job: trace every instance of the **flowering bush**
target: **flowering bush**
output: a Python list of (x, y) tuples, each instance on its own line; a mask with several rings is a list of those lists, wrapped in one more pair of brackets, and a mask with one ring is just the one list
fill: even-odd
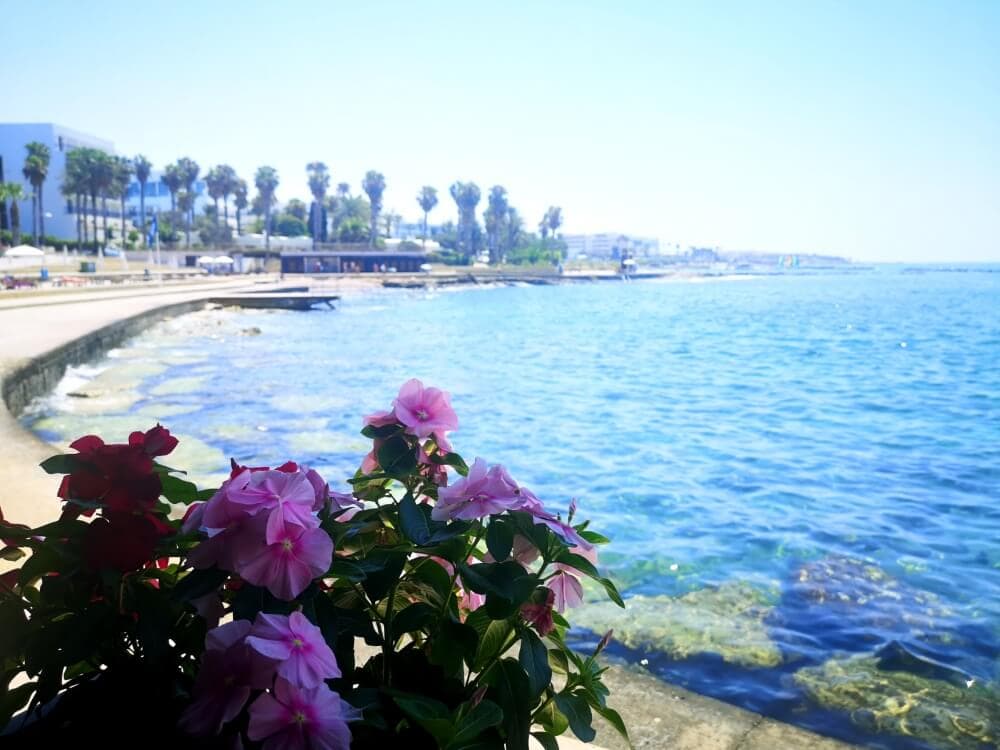
[[(0, 556), (24, 563), (0, 577), (0, 727), (26, 744), (63, 739), (105, 741), (119, 734), (151, 744), (289, 748), (526, 748), (531, 734), (548, 750), (568, 728), (584, 741), (593, 740), (592, 717), (596, 712), (625, 734), (620, 716), (608, 706), (597, 657), (611, 634), (586, 658), (567, 648), (565, 611), (583, 599), (582, 578), (593, 578), (621, 605), (616, 588), (596, 570), (596, 547), (608, 541), (575, 519), (574, 504), (564, 517), (552, 512), (503, 468), (478, 459), (469, 468), (447, 439), (459, 424), (446, 393), (412, 379), (402, 387), (390, 410), (365, 417), (363, 432), (373, 445), (345, 492), (332, 490), (316, 471), (290, 462), (273, 469), (232, 464), (231, 476), (216, 490), (200, 490), (157, 461), (171, 453), (178, 441), (159, 425), (118, 445), (90, 435), (72, 443), (75, 453), (50, 458), (42, 468), (64, 476), (58, 494), (65, 503), (59, 520), (34, 530), (0, 520)], [(177, 506), (188, 506), (180, 521)]]

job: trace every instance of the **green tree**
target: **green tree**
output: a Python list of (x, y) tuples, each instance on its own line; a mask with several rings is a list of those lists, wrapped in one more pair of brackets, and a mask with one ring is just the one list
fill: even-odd
[(307, 164), (308, 182), (310, 191), (314, 197), (312, 234), (313, 238), (313, 247), (315, 248), (318, 242), (324, 239), (325, 231), (324, 209), (326, 193), (330, 185), (331, 178), (326, 163), (316, 161)]
[(285, 207), (285, 212), (303, 221), (304, 222), (306, 220), (307, 210), (306, 204), (302, 201), (298, 199), (290, 199)]
[(107, 198), (114, 188), (115, 172), (114, 157), (102, 151), (97, 151), (94, 167), (94, 173), (98, 191), (101, 198), (102, 230), (102, 245), (107, 245), (109, 238)]
[(474, 182), (465, 183), (460, 181), (452, 184), (449, 191), (458, 208), (459, 219), (458, 226), (458, 251), (470, 257), (475, 254), (477, 247), (477, 236), (479, 229), (475, 215), (475, 211), (481, 197), (480, 189)]
[(423, 212), (423, 225), (422, 248), (426, 248), (426, 241), (428, 233), (428, 213), (435, 208), (438, 203), (437, 191), (434, 187), (428, 186), (423, 186), (417, 197), (417, 201)]
[(72, 205), (76, 220), (77, 250), (82, 251), (83, 244), (86, 240), (86, 224), (83, 210), (81, 204), (86, 193), (86, 177), (83, 167), (82, 158), (83, 154), (80, 149), (73, 149), (66, 155), (66, 163), (63, 181), (60, 187), (60, 192)]
[(517, 210), (512, 207), (508, 207), (507, 214), (503, 229), (504, 239), (504, 254), (508, 254), (517, 248), (527, 243), (527, 238), (524, 228), (524, 223)]
[(403, 218), (398, 214), (391, 211), (384, 214), (383, 219), (385, 230), (385, 234), (387, 238), (392, 236), (394, 227), (398, 228), (399, 224)]
[(143, 245), (148, 247), (148, 237), (146, 229), (145, 206), (145, 191), (152, 169), (152, 164), (144, 155), (137, 155), (133, 161), (136, 179), (139, 185), (140, 209), (140, 223)]
[(171, 202), (171, 213), (176, 212), (177, 208), (176, 201), (177, 195), (184, 184), (184, 176), (181, 171), (180, 167), (176, 164), (170, 164), (165, 168), (162, 179), (170, 194)]
[(185, 217), (185, 232), (187, 239), (187, 245), (190, 246), (190, 233), (194, 219), (194, 207), (196, 200), (195, 184), (200, 172), (200, 166), (192, 159), (188, 157), (181, 157), (177, 162), (178, 169), (183, 179), (183, 183), (190, 196), (188, 203), (188, 208)]
[(557, 231), (561, 226), (563, 222), (561, 207), (550, 206), (545, 215), (545, 220), (554, 240), (556, 237)]
[(350, 187), (349, 183), (345, 182), (341, 182), (337, 184), (336, 192), (339, 197), (345, 198), (350, 197)]
[(275, 192), (279, 183), (278, 173), (272, 166), (262, 166), (256, 171), (255, 182), (260, 198), (265, 217), (265, 244), (266, 250), (270, 250), (270, 236), (271, 232), (270, 225), (271, 210), (275, 200)]
[(223, 163), (216, 168), (221, 176), (222, 180), (221, 189), (221, 194), (223, 205), (223, 220), (226, 227), (228, 227), (228, 203), (229, 195), (235, 193), (241, 182), (235, 170), (232, 166)]
[(386, 185), (384, 176), (380, 173), (373, 170), (369, 170), (364, 177), (362, 184), (362, 188), (369, 198), (370, 206), (370, 213), (371, 217), (369, 243), (370, 247), (374, 248), (377, 234), (377, 226), (378, 216), (381, 211), (383, 196)]
[(494, 264), (499, 262), (502, 254), (501, 237), (504, 221), (506, 220), (509, 203), (506, 189), (499, 185), (495, 185), (490, 190), (487, 207), (484, 213), (484, 224), (486, 228), (490, 262)]
[[(41, 236), (43, 243), (45, 234), (44, 221), (43, 187), (48, 174), (51, 158), (49, 146), (39, 142), (31, 142), (26, 145), (27, 156), (24, 167), (24, 175), (31, 185), (36, 196), (33, 206), (37, 204), (37, 219), (38, 233), (35, 237), (35, 244), (39, 244), (38, 240)], [(35, 221), (33, 216), (33, 232), (35, 229)]]
[(191, 190), (183, 189), (177, 194), (177, 208), (182, 213), (184, 218), (185, 238), (185, 246), (191, 248), (191, 221), (189, 220), (195, 203), (195, 195)]
[(306, 223), (303, 219), (296, 215), (286, 212), (279, 215), (276, 220), (276, 228), (279, 235), (290, 237), (297, 237), (306, 235), (308, 231)]
[(236, 230), (237, 236), (241, 236), (241, 219), (242, 211), (248, 207), (248, 183), (243, 179), (237, 178), (234, 184), (233, 190), (236, 213)]
[(214, 213), (215, 222), (218, 223), (219, 215), (219, 199), (223, 197), (225, 188), (226, 176), (220, 172), (220, 167), (213, 167), (205, 176), (205, 181), (209, 197), (213, 200), (215, 212)]
[(114, 156), (112, 161), (113, 175), (113, 191), (116, 196), (120, 198), (121, 206), (122, 235), (121, 242), (123, 249), (127, 223), (126, 212), (127, 193), (134, 167), (129, 159), (125, 157)]
[(27, 198), (27, 196), (21, 184), (12, 182), (0, 183), (0, 200), (9, 203), (12, 238), (12, 245), (16, 245), (20, 244), (20, 214), (19, 203)]

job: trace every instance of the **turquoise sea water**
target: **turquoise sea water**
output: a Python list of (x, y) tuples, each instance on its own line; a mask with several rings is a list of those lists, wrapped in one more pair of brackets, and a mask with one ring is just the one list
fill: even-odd
[[(101, 363), (75, 371), (56, 395), (38, 404), (24, 420), (55, 442), (106, 426), (110, 438), (158, 419), (201, 452), (195, 471), (217, 473), (232, 455), (245, 462), (277, 464), (289, 458), (317, 466), (335, 485), (352, 473), (367, 445), (358, 434), (362, 415), (388, 406), (400, 383), (413, 375), (450, 391), (462, 425), (453, 440), (459, 453), (507, 464), (514, 477), (555, 508), (577, 497), (581, 512), (614, 541), (602, 562), (628, 596), (640, 595), (631, 640), (627, 624), (615, 653), (676, 682), (736, 703), (875, 747), (991, 747), (1000, 729), (928, 732), (913, 738), (876, 707), (838, 703), (796, 675), (854, 658), (882, 658), (881, 667), (977, 690), (1000, 679), (1000, 269), (894, 268), (739, 279), (477, 289), (435, 294), (398, 292), (346, 300), (334, 311), (303, 313), (204, 312), (160, 325)], [(64, 394), (97, 382), (111, 416), (86, 413), (87, 400)], [(1000, 720), (987, 702), (968, 722)], [(676, 634), (691, 625), (701, 638), (693, 647)], [(596, 631), (606, 613), (598, 608), (583, 618)], [(760, 643), (761, 654), (739, 652), (743, 637)], [(593, 636), (583, 628), (576, 635), (584, 646)]]

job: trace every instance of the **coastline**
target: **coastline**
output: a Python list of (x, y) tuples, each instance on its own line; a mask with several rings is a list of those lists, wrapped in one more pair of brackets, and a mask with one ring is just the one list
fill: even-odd
[[(160, 320), (203, 308), (220, 289), (265, 288), (251, 281), (239, 280), (169, 289), (100, 291), (38, 304), (0, 304), (0, 325), (11, 342), (0, 355), (0, 385), (4, 402), (0, 410), (0, 437), (6, 448), (0, 462), (0, 487), (18, 487), (17, 495), (0, 497), (7, 519), (37, 525), (52, 519), (57, 511), (55, 478), (31, 469), (54, 451), (53, 447), (21, 425), (16, 416), (32, 398), (52, 389), (69, 366), (88, 362)], [(609, 669), (608, 681), (637, 748), (748, 750), (808, 748), (835, 750), (851, 746), (673, 686), (639, 669), (616, 664)], [(315, 286), (355, 295), (383, 285), (381, 277), (369, 279), (325, 279)], [(627, 747), (608, 726), (600, 725), (597, 742), (610, 750)], [(560, 744), (565, 748), (595, 747), (569, 739)], [(487, 279), (484, 283), (507, 283), (507, 279)]]

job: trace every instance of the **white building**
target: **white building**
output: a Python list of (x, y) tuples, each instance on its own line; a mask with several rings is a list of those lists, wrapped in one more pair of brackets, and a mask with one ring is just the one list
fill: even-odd
[(597, 234), (570, 234), (562, 235), (562, 239), (566, 242), (568, 259), (584, 256), (588, 258), (609, 259), (620, 259), (626, 252), (628, 257), (644, 257), (660, 254), (659, 239), (635, 236), (622, 233), (599, 233)]
[[(162, 170), (152, 170), (145, 187), (145, 208), (147, 219), (153, 214), (169, 212), (171, 208), (170, 192), (162, 178), (163, 174)], [(140, 185), (133, 174), (126, 197), (126, 214), (130, 221), (138, 225), (140, 214)], [(207, 187), (205, 181), (200, 178), (194, 182), (195, 201), (194, 210), (196, 215), (200, 215), (203, 211), (203, 207), (211, 201), (207, 194)], [(234, 209), (230, 209), (230, 215), (234, 216)], [(221, 200), (220, 202), (220, 214), (222, 213)]]
[[(114, 154), (114, 146), (111, 142), (52, 123), (0, 123), (0, 178), (6, 182), (17, 182), (22, 184), (29, 198), (20, 205), (21, 229), (23, 234), (30, 236), (32, 224), (32, 187), (24, 177), (22, 171), (27, 154), (25, 145), (35, 141), (48, 145), (51, 156), (48, 175), (42, 187), (42, 209), (44, 213), (44, 234), (63, 240), (74, 241), (76, 236), (76, 218), (72, 204), (61, 192), (66, 166), (66, 156), (73, 148), (88, 147), (100, 149), (110, 154)], [(109, 201), (109, 211), (118, 212), (118, 202)]]

